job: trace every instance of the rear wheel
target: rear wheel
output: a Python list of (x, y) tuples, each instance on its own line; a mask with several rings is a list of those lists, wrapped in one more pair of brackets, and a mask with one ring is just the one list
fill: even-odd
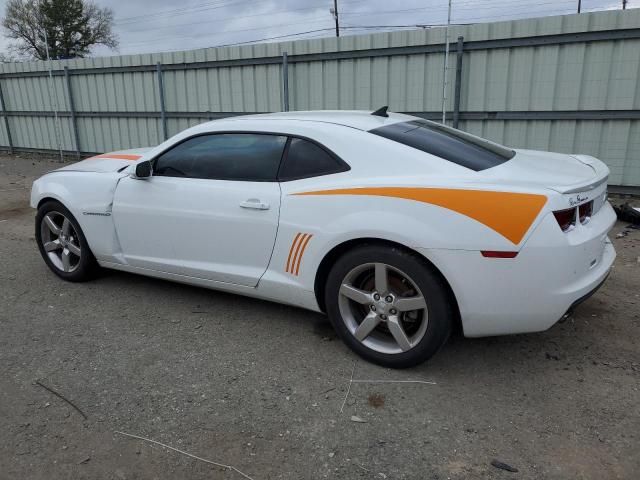
[(345, 343), (363, 358), (387, 367), (402, 368), (416, 365), (426, 360), (438, 351), (450, 335), (453, 316), (446, 288), (438, 274), (422, 259), (416, 255), (399, 248), (379, 245), (367, 245), (348, 252), (338, 259), (328, 277), (325, 292), (326, 309), (332, 324)]
[(96, 260), (90, 250), (83, 233), (73, 215), (60, 203), (56, 201), (48, 201), (39, 208), (36, 218), (35, 235), (40, 252), (47, 266), (58, 276), (69, 281), (84, 281), (92, 278), (97, 268)]

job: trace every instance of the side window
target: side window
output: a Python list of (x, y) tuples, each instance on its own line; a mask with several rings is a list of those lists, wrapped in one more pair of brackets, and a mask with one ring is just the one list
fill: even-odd
[(337, 173), (349, 170), (348, 166), (326, 150), (313, 142), (298, 138), (291, 138), (289, 146), (282, 166), (278, 175), (280, 181), (285, 181)]
[(225, 133), (196, 136), (183, 142), (157, 157), (154, 166), (154, 175), (162, 176), (244, 181), (275, 181), (287, 137), (267, 134), (235, 133)]

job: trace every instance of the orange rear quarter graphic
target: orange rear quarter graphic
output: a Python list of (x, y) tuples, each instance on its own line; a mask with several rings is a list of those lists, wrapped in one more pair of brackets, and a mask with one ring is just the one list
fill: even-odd
[(363, 195), (391, 197), (422, 202), (446, 208), (469, 217), (492, 229), (515, 244), (520, 242), (546, 203), (547, 197), (543, 195), (523, 193), (477, 190), (412, 187), (363, 187), (304, 192), (298, 193), (293, 195)]

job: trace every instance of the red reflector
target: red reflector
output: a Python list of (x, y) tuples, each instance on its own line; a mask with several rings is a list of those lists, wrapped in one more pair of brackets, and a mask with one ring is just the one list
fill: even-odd
[(575, 226), (576, 208), (568, 208), (570, 209), (561, 210), (553, 212), (554, 215), (561, 229), (565, 232), (569, 230)]
[(514, 258), (517, 256), (518, 252), (505, 251), (481, 251), (481, 253), (483, 257), (492, 258)]

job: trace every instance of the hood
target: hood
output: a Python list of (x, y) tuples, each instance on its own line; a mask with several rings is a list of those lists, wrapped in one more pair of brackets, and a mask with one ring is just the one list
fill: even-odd
[(570, 193), (592, 188), (607, 180), (609, 169), (599, 160), (593, 157), (582, 155), (573, 155), (521, 149), (515, 149), (516, 155), (510, 160), (500, 165), (482, 172), (487, 180), (498, 180), (524, 186), (531, 186), (547, 188), (562, 193)]
[(95, 172), (113, 172), (130, 165), (143, 157), (145, 153), (151, 150), (150, 146), (149, 148), (142, 148), (125, 150), (107, 153), (88, 158), (56, 170), (57, 171), (72, 171)]

